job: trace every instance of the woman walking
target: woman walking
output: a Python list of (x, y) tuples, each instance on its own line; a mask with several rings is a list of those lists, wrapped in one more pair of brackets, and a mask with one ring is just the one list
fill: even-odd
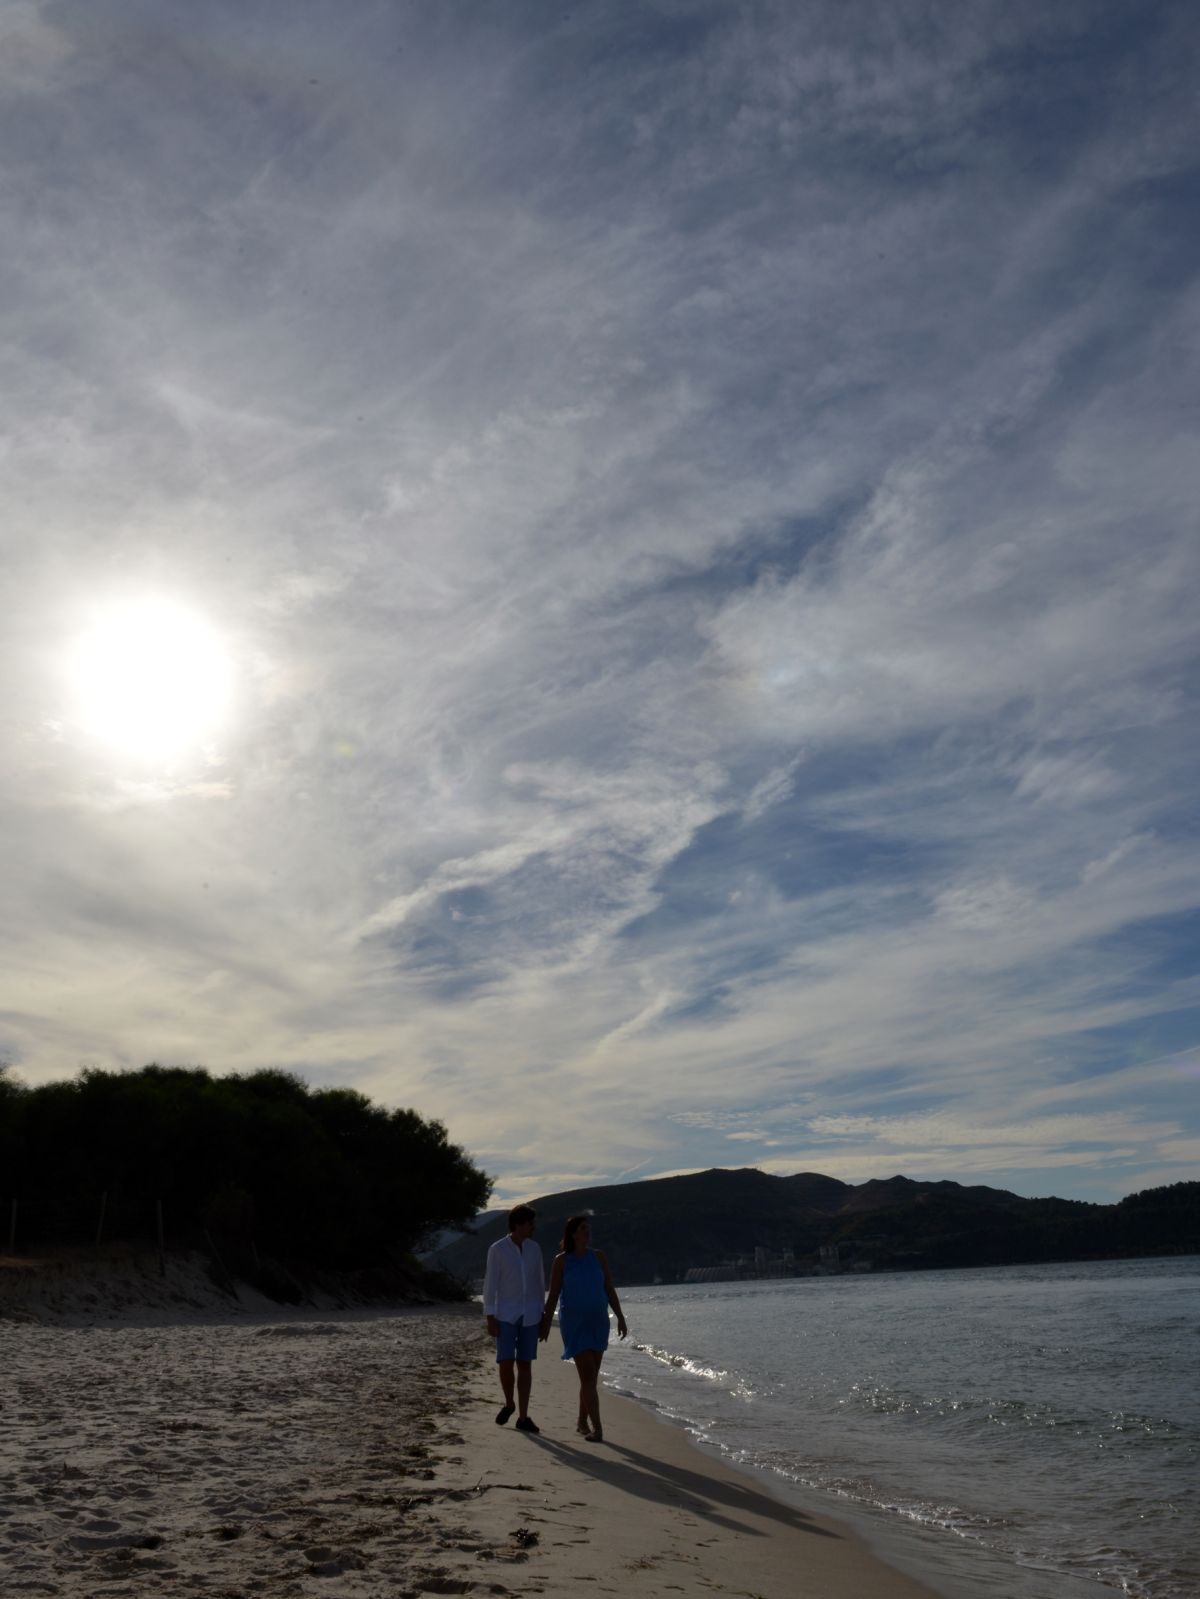
[(598, 1401), (598, 1378), (604, 1351), (609, 1344), (609, 1305), (616, 1315), (619, 1338), (626, 1338), (627, 1327), (604, 1254), (590, 1247), (590, 1222), (586, 1216), (572, 1216), (565, 1225), (561, 1251), (553, 1262), (547, 1301), (541, 1321), (540, 1338), (547, 1340), (561, 1292), (560, 1328), (564, 1346), (563, 1359), (574, 1360), (580, 1383), (578, 1430), (588, 1442), (602, 1442), (603, 1434)]

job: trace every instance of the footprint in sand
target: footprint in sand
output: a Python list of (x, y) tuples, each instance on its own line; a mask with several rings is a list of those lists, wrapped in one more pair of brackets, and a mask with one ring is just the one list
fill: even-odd
[(142, 1535), (126, 1532), (103, 1534), (75, 1534), (65, 1540), (66, 1544), (81, 1552), (106, 1551), (128, 1551), (142, 1545)]
[(352, 1554), (341, 1553), (323, 1546), (317, 1546), (304, 1551), (308, 1563), (308, 1575), (320, 1577), (334, 1577), (343, 1575), (348, 1571), (364, 1569), (365, 1562), (362, 1558)]

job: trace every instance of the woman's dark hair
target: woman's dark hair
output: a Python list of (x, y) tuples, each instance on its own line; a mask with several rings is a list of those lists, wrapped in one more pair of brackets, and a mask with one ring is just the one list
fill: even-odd
[(581, 1224), (590, 1224), (590, 1215), (581, 1214), (570, 1217), (565, 1224), (561, 1246), (561, 1250), (567, 1254), (574, 1253), (574, 1235)]

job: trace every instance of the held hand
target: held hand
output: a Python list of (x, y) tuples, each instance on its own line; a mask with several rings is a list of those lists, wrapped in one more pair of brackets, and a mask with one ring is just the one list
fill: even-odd
[(549, 1337), (551, 1322), (544, 1314), (539, 1324), (539, 1340), (543, 1342), (547, 1341)]
[(495, 1338), (499, 1336), (499, 1324), (498, 1319), (494, 1316), (488, 1315), (486, 1319), (487, 1328), (487, 1332), (490, 1337)]

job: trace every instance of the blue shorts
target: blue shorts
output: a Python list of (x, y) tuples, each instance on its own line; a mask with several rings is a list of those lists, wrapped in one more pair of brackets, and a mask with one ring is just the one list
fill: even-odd
[(500, 1321), (497, 1342), (497, 1362), (514, 1360), (528, 1362), (536, 1359), (539, 1336), (539, 1324), (526, 1325), (521, 1322), (508, 1322)]

